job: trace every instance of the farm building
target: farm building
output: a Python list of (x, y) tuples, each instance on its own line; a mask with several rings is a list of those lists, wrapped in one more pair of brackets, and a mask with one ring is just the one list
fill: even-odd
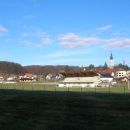
[(69, 77), (65, 78), (62, 82), (59, 82), (59, 87), (73, 87), (77, 86), (82, 87), (93, 87), (97, 86), (100, 80), (100, 77), (99, 76), (96, 76), (92, 77)]
[(78, 72), (64, 73), (63, 75), (66, 77), (63, 81), (59, 82), (59, 87), (72, 87), (76, 86), (83, 87), (93, 87), (97, 86), (100, 81), (100, 77), (97, 73), (90, 71), (86, 71), (88, 72)]

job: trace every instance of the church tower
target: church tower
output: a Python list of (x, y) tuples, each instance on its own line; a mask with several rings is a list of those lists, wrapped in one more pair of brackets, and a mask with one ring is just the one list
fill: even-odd
[(114, 68), (114, 61), (112, 53), (111, 53), (109, 61), (109, 68), (112, 69)]

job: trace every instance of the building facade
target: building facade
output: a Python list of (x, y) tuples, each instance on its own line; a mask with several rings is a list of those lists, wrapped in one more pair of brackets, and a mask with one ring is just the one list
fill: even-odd
[(67, 77), (61, 82), (59, 82), (59, 87), (94, 87), (98, 86), (98, 85), (100, 81), (100, 76), (95, 76), (91, 77)]

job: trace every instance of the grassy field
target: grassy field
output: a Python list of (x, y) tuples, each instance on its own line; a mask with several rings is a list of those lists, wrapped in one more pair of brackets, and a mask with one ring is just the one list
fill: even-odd
[(0, 89), (0, 130), (130, 130), (130, 94), (117, 94), (111, 93), (111, 94), (100, 92), (97, 93), (93, 92), (76, 92), (68, 91), (64, 92), (58, 91), (32, 91), (14, 90)]
[(16, 90), (34, 91), (49, 91), (64, 92), (86, 92), (84, 93), (88, 92), (101, 93), (118, 93), (125, 94), (130, 93), (130, 89), (128, 89), (127, 84), (123, 84), (112, 87), (106, 87), (102, 88), (104, 87), (88, 88), (75, 87), (69, 88), (63, 87), (53, 86), (49, 86), (41, 84), (23, 83), (25, 84), (21, 83), (16, 83), (18, 84), (0, 84), (0, 89)]

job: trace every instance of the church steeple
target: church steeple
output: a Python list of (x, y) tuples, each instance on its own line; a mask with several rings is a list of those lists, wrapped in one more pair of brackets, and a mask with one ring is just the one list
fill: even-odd
[(111, 60), (113, 60), (113, 56), (111, 52), (110, 59)]
[(114, 67), (114, 59), (112, 53), (110, 55), (109, 64), (109, 68), (113, 69)]

